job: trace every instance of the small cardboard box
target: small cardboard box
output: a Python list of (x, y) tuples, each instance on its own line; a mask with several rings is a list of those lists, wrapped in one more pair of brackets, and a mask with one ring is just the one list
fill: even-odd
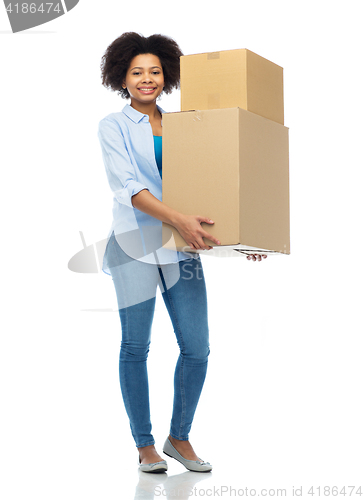
[(181, 56), (180, 60), (181, 82), (181, 111), (216, 109), (239, 107), (284, 125), (283, 82), (283, 68), (247, 49), (236, 49), (217, 52)]
[[(206, 231), (219, 239), (224, 249), (248, 251), (255, 253), (290, 253), (289, 203), (289, 171), (288, 128), (273, 121), (239, 108), (167, 113), (163, 114), (163, 165), (162, 196), (163, 202), (172, 208), (187, 215), (198, 215), (211, 218), (215, 223), (211, 225), (202, 223)], [(163, 247), (191, 251), (189, 247), (175, 228), (164, 222), (163, 226), (172, 232), (166, 230), (163, 239)], [(209, 254), (221, 248), (209, 240), (204, 240), (215, 249), (204, 253)]]

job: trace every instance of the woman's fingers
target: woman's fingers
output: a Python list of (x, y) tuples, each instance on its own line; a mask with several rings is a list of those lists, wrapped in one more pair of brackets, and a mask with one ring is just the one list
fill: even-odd
[(214, 221), (211, 219), (207, 217), (197, 216), (196, 217), (196, 218), (199, 223), (204, 222), (210, 224), (214, 224)]
[[(203, 238), (207, 238), (215, 243), (215, 244), (220, 245), (221, 243), (219, 240), (207, 232), (203, 230), (202, 231), (201, 233)], [(207, 217), (196, 216), (198, 217), (196, 217), (200, 224), (203, 222), (210, 224), (214, 224), (214, 221), (211, 219)], [(204, 247), (209, 248), (209, 249), (213, 247), (204, 244)]]
[(202, 238), (199, 240), (197, 240), (192, 243), (193, 246), (191, 248), (207, 250), (212, 249), (212, 247), (204, 243), (203, 239)]
[(191, 248), (208, 250), (213, 248), (204, 242), (203, 238), (207, 238), (214, 242), (215, 244), (219, 245), (221, 244), (219, 240), (207, 232), (202, 228), (201, 223), (204, 222), (210, 224), (214, 224), (213, 220), (207, 217), (203, 217), (198, 215), (193, 217), (198, 223), (198, 228), (192, 241), (190, 240), (189, 244)]
[[(202, 236), (203, 238), (207, 238), (212, 241), (216, 244), (219, 245), (221, 244), (219, 240), (210, 234), (204, 231), (203, 235)], [(210, 246), (209, 248), (211, 248)]]
[(246, 259), (255, 261), (257, 260), (260, 261), (267, 258), (267, 255), (265, 254), (262, 255), (258, 254), (252, 254), (246, 257), (248, 258)]
[(213, 242), (217, 245), (221, 245), (220, 241), (212, 235), (204, 230), (201, 225), (202, 222), (209, 224), (214, 224), (213, 220), (207, 217), (203, 217), (198, 215), (192, 216), (187, 216), (183, 215), (180, 219), (180, 223), (176, 227), (191, 249), (201, 250), (199, 249), (208, 250), (214, 248), (203, 241), (203, 238), (206, 238)]
[[(180, 232), (191, 249), (198, 250), (211, 250), (213, 247), (204, 242), (203, 237), (213, 242), (217, 245), (221, 245), (220, 241), (202, 228), (201, 223), (214, 224), (213, 220), (207, 217), (203, 217), (199, 215), (193, 216), (182, 216), (183, 223), (177, 228)], [(247, 256), (247, 260), (260, 261), (267, 258), (267, 254), (252, 254)]]

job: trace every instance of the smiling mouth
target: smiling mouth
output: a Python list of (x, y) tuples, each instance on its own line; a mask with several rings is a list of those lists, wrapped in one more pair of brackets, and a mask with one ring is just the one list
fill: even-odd
[(154, 88), (138, 88), (139, 91), (143, 93), (153, 93), (156, 89), (156, 87), (152, 87)]

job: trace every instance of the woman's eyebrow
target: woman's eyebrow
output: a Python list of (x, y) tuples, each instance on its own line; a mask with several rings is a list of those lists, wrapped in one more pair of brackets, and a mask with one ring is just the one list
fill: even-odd
[[(130, 71), (134, 70), (135, 69), (145, 69), (142, 67), (133, 67)], [(148, 69), (151, 69), (156, 68), (161, 69), (159, 66), (153, 66)]]

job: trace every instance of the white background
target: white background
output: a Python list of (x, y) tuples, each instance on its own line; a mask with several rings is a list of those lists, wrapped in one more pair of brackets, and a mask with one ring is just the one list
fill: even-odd
[[(108, 45), (125, 31), (166, 34), (176, 39), (185, 54), (246, 47), (284, 68), (285, 122), (290, 131), (291, 256), (273, 256), (262, 262), (202, 257), (208, 289), (211, 351), (208, 374), (190, 437), (198, 456), (214, 464), (212, 475), (187, 474), (183, 466), (169, 458), (169, 479), (154, 492), (164, 496), (183, 480), (187, 490), (176, 498), (209, 495), (208, 487), (247, 489), (286, 488), (289, 498), (293, 488), (303, 487), (303, 497), (312, 485), (317, 499), (324, 486), (364, 486), (363, 435), (363, 173), (363, 39), (360, 1), (238, 1), (130, 2), (83, 0), (66, 15), (29, 31), (13, 34), (4, 9), (0, 7), (1, 94), (1, 226), (2, 232), (1, 397), (1, 494), (3, 499), (154, 499), (153, 490), (162, 477), (138, 479), (136, 451), (120, 394), (118, 364), (121, 333), (112, 279), (104, 274), (79, 274), (68, 271), (68, 260), (82, 248), (81, 230), (88, 246), (106, 237), (111, 223), (112, 194), (106, 180), (97, 133), (98, 121), (110, 112), (120, 111), (126, 102), (101, 85), (100, 60)], [(173, 373), (178, 351), (168, 315), (158, 295), (149, 362), (152, 422), (158, 452), (168, 434), (171, 413)], [(166, 111), (179, 111), (178, 91), (159, 102)], [(111, 309), (107, 313), (85, 309)]]

